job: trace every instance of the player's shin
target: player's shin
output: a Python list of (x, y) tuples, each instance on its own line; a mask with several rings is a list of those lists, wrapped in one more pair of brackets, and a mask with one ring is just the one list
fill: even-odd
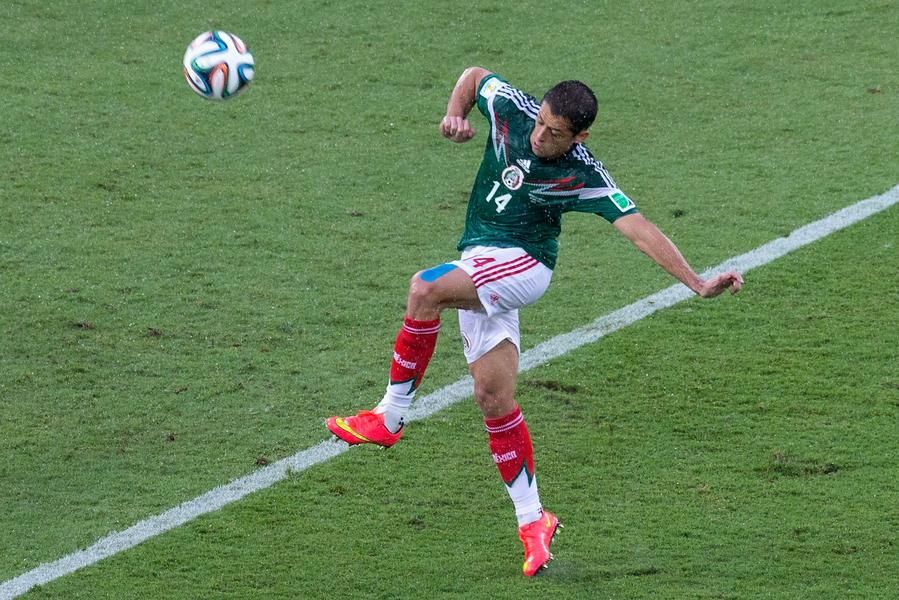
[(406, 317), (403, 326), (397, 334), (390, 370), (389, 382), (383, 398), (374, 411), (383, 414), (386, 428), (394, 433), (402, 427), (403, 421), (418, 387), (423, 377), (435, 348), (441, 320), (419, 321)]
[(514, 506), (519, 526), (538, 520), (542, 510), (537, 487), (531, 438), (520, 408), (516, 406), (512, 412), (505, 416), (494, 419), (485, 419), (485, 425), (488, 433), (491, 452)]

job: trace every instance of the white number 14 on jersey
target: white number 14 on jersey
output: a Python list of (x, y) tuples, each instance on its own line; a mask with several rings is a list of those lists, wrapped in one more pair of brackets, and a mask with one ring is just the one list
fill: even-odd
[(498, 189), (501, 185), (499, 181), (495, 181), (492, 189), (486, 198), (486, 202), (495, 202), (496, 206), (496, 212), (501, 213), (513, 196), (509, 193), (499, 196), (494, 197)]

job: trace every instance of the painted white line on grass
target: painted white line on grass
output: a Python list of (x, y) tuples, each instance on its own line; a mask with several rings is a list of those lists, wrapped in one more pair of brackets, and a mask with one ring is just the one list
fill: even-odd
[[(144, 541), (175, 528), (200, 516), (213, 512), (254, 492), (267, 488), (284, 479), (291, 473), (298, 473), (341, 454), (350, 448), (346, 443), (337, 441), (325, 441), (208, 492), (156, 516), (144, 520), (123, 531), (110, 534), (89, 547), (40, 566), (0, 585), (0, 599), (11, 599), (23, 594), (35, 586), (44, 584), (135, 546)], [(769, 263), (796, 249), (816, 241), (899, 203), (899, 184), (884, 194), (861, 201), (792, 232), (789, 236), (771, 241), (745, 254), (731, 258), (704, 273), (705, 277), (718, 272), (734, 269), (744, 272)], [(693, 296), (692, 292), (682, 284), (677, 284), (604, 316), (581, 328), (555, 337), (523, 353), (521, 357), (520, 371), (527, 371), (601, 338), (660, 310), (674, 305)], [(470, 377), (463, 378), (417, 401), (409, 415), (409, 421), (424, 419), (449, 406), (471, 396), (473, 383)]]

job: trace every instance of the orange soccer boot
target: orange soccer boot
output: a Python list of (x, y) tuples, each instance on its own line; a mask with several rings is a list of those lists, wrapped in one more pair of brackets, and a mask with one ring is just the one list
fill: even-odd
[(354, 416), (346, 417), (331, 417), (327, 419), (326, 424), (328, 428), (335, 436), (351, 445), (370, 443), (385, 447), (393, 446), (401, 437), (405, 428), (401, 428), (395, 433), (390, 432), (385, 425), (383, 415), (364, 409)]
[(539, 571), (546, 567), (548, 562), (554, 558), (550, 551), (550, 546), (558, 530), (562, 526), (556, 516), (549, 512), (544, 510), (541, 517), (536, 521), (523, 525), (519, 529), (519, 537), (524, 546), (525, 554), (525, 560), (523, 566), (523, 574), (528, 577), (536, 575)]

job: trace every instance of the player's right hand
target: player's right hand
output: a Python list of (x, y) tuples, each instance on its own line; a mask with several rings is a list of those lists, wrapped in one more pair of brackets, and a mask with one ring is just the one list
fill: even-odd
[(468, 119), (464, 117), (447, 115), (441, 120), (440, 129), (442, 135), (453, 142), (460, 143), (467, 142), (474, 136), (475, 132)]

